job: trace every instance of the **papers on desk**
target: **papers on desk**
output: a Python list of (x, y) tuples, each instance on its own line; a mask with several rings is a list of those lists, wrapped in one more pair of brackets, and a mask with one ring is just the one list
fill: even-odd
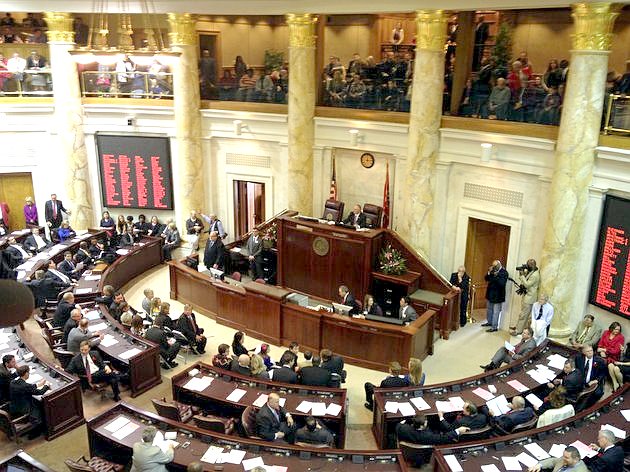
[(125, 249), (119, 249), (114, 252), (119, 255), (127, 255), (130, 251), (131, 250)]
[(533, 405), (535, 409), (538, 409), (543, 403), (543, 401), (533, 393), (529, 393), (525, 398), (527, 400)]
[(436, 401), (436, 407), (438, 411), (445, 412), (445, 413), (457, 411), (461, 410), (462, 409), (457, 407), (449, 400), (445, 401)]
[(25, 381), (30, 384), (34, 384), (42, 380), (44, 378), (39, 374), (30, 374), (28, 379)]
[(191, 378), (183, 387), (189, 390), (201, 392), (210, 386), (214, 378), (205, 376), (200, 378), (196, 377)]
[(474, 394), (487, 401), (493, 399), (494, 395), (490, 392), (486, 390), (483, 388), (479, 387), (472, 391)]
[(482, 465), (481, 468), (482, 472), (500, 472), (500, 470), (495, 464), (491, 464), (489, 465)]
[(396, 414), (398, 410), (398, 402), (388, 401), (385, 404), (385, 412), (388, 413)]
[(511, 380), (506, 383), (509, 385), (513, 388), (519, 392), (524, 392), (529, 390), (530, 389), (517, 380)]
[(445, 455), (444, 458), (452, 472), (463, 472), (463, 469), (460, 464), (455, 455)]
[(342, 405), (340, 405), (335, 403), (331, 403), (327, 406), (326, 411), (326, 415), (336, 416), (340, 413), (342, 409)]
[(140, 349), (136, 348), (132, 348), (120, 354), (119, 357), (122, 359), (127, 360), (136, 355), (142, 352)]
[(550, 457), (550, 454), (545, 451), (541, 446), (536, 443), (529, 443), (531, 444), (527, 444), (524, 446), (538, 461), (546, 459)]
[(237, 465), (241, 463), (243, 459), (246, 454), (246, 451), (235, 449), (233, 449), (226, 453), (222, 453), (218, 458), (216, 463), (228, 463)]
[(123, 416), (118, 416), (115, 420), (108, 424), (104, 429), (109, 432), (113, 433), (117, 431), (131, 421), (127, 417)]
[(137, 429), (139, 428), (139, 425), (135, 423), (131, 422), (130, 422), (112, 434), (113, 437), (119, 440), (122, 440)]
[(322, 402), (318, 402), (316, 403), (312, 403), (311, 406), (311, 415), (314, 416), (325, 416), (326, 414), (326, 404)]
[(621, 410), (621, 414), (623, 415), (626, 420), (630, 422), (630, 409), (625, 409), (627, 410)]
[(224, 448), (216, 446), (210, 446), (208, 449), (200, 459), (200, 461), (208, 463), (215, 464), (221, 455)]
[(247, 393), (246, 390), (235, 388), (226, 398), (226, 400), (233, 402), (237, 402)]
[(564, 368), (564, 365), (567, 360), (568, 359), (556, 353), (551, 355), (547, 357), (549, 361), (548, 366), (561, 370)]
[[(256, 407), (260, 408), (265, 405), (268, 399), (268, 395), (266, 394), (262, 394), (258, 396), (258, 398), (251, 404)], [(310, 409), (310, 402), (304, 401), (296, 408), (298, 412), (299, 411), (306, 413), (311, 410)], [(304, 404), (308, 404), (308, 408), (304, 411), (299, 409), (301, 408), (299, 407), (306, 408), (306, 405), (302, 405)]]
[(431, 408), (429, 404), (421, 397), (414, 397), (416, 398), (411, 398), (410, 401), (415, 407), (418, 411), (421, 411), (426, 410)]
[(626, 438), (626, 433), (625, 431), (614, 426), (609, 424), (606, 424), (601, 426), (601, 430), (608, 430), (612, 432), (615, 436), (616, 437), (623, 440)]
[(93, 310), (88, 312), (83, 316), (90, 321), (98, 320), (100, 317), (99, 311)]
[(245, 471), (248, 471), (255, 468), (256, 467), (264, 467), (264, 462), (261, 456), (245, 460), (242, 461), (242, 464)]
[(573, 443), (569, 445), (577, 448), (580, 453), (581, 458), (583, 459), (586, 457), (595, 457), (597, 454), (597, 452), (587, 445), (578, 440)]
[(555, 458), (559, 458), (563, 456), (563, 453), (566, 447), (566, 445), (562, 444), (553, 444), (549, 451), (549, 455)]
[(85, 276), (85, 280), (88, 281), (93, 281), (100, 280), (101, 278), (101, 274), (96, 274), (98, 275), (91, 275)]
[(505, 395), (501, 395), (489, 401), (485, 404), (491, 412), (492, 412), (494, 416), (498, 416), (506, 413), (512, 410), (511, 409), (505, 396)]
[(180, 445), (179, 443), (171, 439), (165, 439), (165, 438), (161, 431), (157, 431), (157, 432), (152, 443), (154, 446), (158, 446), (165, 454), (168, 450), (171, 444), (174, 448)]
[(101, 346), (108, 347), (118, 344), (119, 341), (113, 336), (110, 334), (105, 334), (105, 335), (101, 341)]
[(407, 402), (399, 402), (398, 404), (398, 408), (401, 414), (406, 417), (413, 416), (415, 415), (415, 411), (411, 403)]
[(536, 367), (538, 371), (540, 371), (545, 378), (549, 381), (550, 381), (556, 378), (557, 374), (552, 370), (548, 367), (544, 365), (537, 365)]
[(537, 460), (525, 452), (523, 452), (517, 456), (516, 455), (516, 459), (524, 465), (529, 468), (535, 466), (538, 462)]
[(88, 331), (93, 332), (95, 332), (105, 330), (109, 327), (108, 326), (107, 324), (103, 322), (104, 323), (99, 323), (91, 325), (88, 326)]
[(232, 252), (240, 253), (243, 250), (239, 247), (234, 247), (230, 249)]
[(537, 369), (533, 369), (526, 372), (531, 378), (539, 384), (543, 384), (547, 383), (547, 379), (546, 376)]
[(74, 290), (74, 293), (78, 295), (92, 293), (93, 289), (92, 287), (89, 287), (85, 288), (78, 288)]
[(521, 471), (522, 467), (517, 457), (504, 457), (506, 456), (500, 458), (502, 459), (504, 466), (504, 468), (509, 471)]

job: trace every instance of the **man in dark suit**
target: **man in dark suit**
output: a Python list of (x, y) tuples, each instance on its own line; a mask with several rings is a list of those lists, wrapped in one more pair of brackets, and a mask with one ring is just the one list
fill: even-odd
[(225, 247), (221, 239), (219, 239), (217, 231), (212, 231), (209, 236), (209, 238), (204, 251), (204, 264), (208, 269), (212, 268), (220, 270), (224, 270)]
[(350, 291), (348, 287), (344, 285), (341, 285), (338, 290), (338, 294), (340, 298), (340, 304), (352, 307), (349, 313), (351, 315), (359, 313), (361, 308), (353, 295)]
[(466, 272), (465, 268), (463, 265), (458, 268), (458, 271), (451, 274), (449, 282), (453, 285), (454, 289), (460, 293), (460, 304), (459, 308), (460, 318), (460, 325), (461, 327), (465, 326), (467, 319), (466, 315), (469, 297), (470, 287), (470, 277)]
[(25, 240), (23, 245), (26, 250), (32, 253), (37, 253), (43, 251), (52, 246), (52, 243), (45, 238), (45, 236), (40, 235), (38, 226), (31, 229), (31, 233)]
[(72, 329), (78, 327), (79, 322), (82, 318), (82, 314), (80, 310), (75, 308), (71, 312), (70, 317), (65, 324), (63, 330), (62, 342), (67, 344), (69, 334)]
[(593, 346), (587, 345), (582, 348), (582, 352), (576, 356), (575, 361), (576, 369), (580, 371), (584, 379), (584, 388), (596, 386), (595, 391), (591, 393), (585, 401), (584, 405), (579, 405), (582, 409), (590, 407), (602, 397), (604, 392), (604, 386), (608, 373), (607, 363), (603, 358), (594, 355)]
[(305, 426), (297, 430), (295, 436), (295, 440), (299, 442), (310, 444), (333, 446), (334, 437), (330, 431), (322, 424), (312, 416), (308, 416), (305, 421)]
[(320, 366), (321, 359), (318, 355), (312, 357), (312, 365), (304, 367), (300, 370), (300, 374), (301, 384), (311, 386), (321, 386), (325, 387), (329, 386), (331, 378), (330, 372), (326, 369)]
[(524, 398), (520, 396), (514, 396), (511, 402), (512, 410), (507, 413), (494, 417), (490, 410), (490, 414), (492, 418), (491, 422), (505, 432), (509, 433), (517, 426), (531, 420), (535, 414), (531, 407), (526, 407)]
[(64, 260), (60, 262), (58, 266), (58, 270), (72, 280), (76, 281), (80, 276), (82, 268), (82, 265), (80, 266), (73, 261), (73, 257), (71, 251), (65, 251), (64, 254)]
[(293, 370), (292, 365), (294, 359), (293, 356), (287, 353), (284, 353), (281, 358), (280, 363), (281, 366), (278, 368), (272, 369), (269, 373), (272, 380), (285, 383), (289, 383), (294, 384), (298, 383), (298, 378), (297, 373)]
[(203, 354), (205, 353), (205, 347), (208, 339), (203, 334), (204, 330), (198, 327), (194, 313), (190, 304), (186, 304), (184, 307), (184, 311), (177, 321), (176, 326), (176, 330), (183, 334), (186, 339), (196, 353)]
[(109, 285), (104, 285), (101, 296), (96, 298), (95, 302), (99, 304), (105, 304), (109, 308), (114, 301), (115, 290), (113, 286)]
[(45, 272), (45, 277), (50, 278), (55, 281), (62, 282), (67, 287), (73, 284), (72, 280), (60, 271), (57, 268), (55, 263), (51, 260), (44, 264)]
[(146, 222), (146, 216), (143, 214), (139, 214), (138, 221), (133, 224), (132, 228), (132, 232), (135, 240), (139, 240), (142, 236), (146, 236), (150, 230), (150, 224)]
[(416, 320), (418, 317), (417, 313), (414, 308), (410, 305), (411, 301), (410, 297), (405, 296), (400, 299), (399, 319), (409, 322)]
[(362, 210), (361, 205), (357, 204), (353, 207), (353, 210), (342, 222), (347, 225), (357, 226), (362, 228), (366, 227), (366, 217)]
[(332, 377), (330, 386), (337, 388), (340, 386), (340, 383), (344, 383), (346, 378), (346, 372), (344, 369), (344, 361), (342, 357), (338, 355), (334, 355), (332, 351), (328, 349), (323, 349), (320, 351), (321, 363), (321, 367), (327, 369), (331, 374), (336, 374), (340, 380), (337, 381)]
[(230, 371), (246, 376), (251, 376), (250, 365), (250, 357), (246, 354), (242, 354), (237, 358), (231, 360), (230, 367)]
[(565, 363), (563, 369), (553, 381), (547, 384), (548, 389), (548, 393), (559, 385), (566, 389), (565, 398), (570, 402), (576, 402), (577, 397), (584, 387), (584, 378), (581, 371), (576, 368), (574, 359), (568, 359)]
[(586, 458), (585, 462), (591, 472), (617, 472), (623, 470), (624, 466), (624, 451), (621, 445), (615, 445), (615, 438), (614, 433), (608, 430), (600, 430), (598, 433), (597, 444), (591, 444), (590, 447), (598, 452), (598, 455), (592, 458)]
[[(389, 375), (381, 381), (380, 386), (382, 388), (397, 388), (409, 386), (409, 383), (404, 377), (400, 376), (402, 370), (400, 364), (395, 361), (389, 363)], [(366, 397), (366, 401), (364, 405), (367, 409), (372, 410), (373, 408), (373, 396), (375, 385), (367, 381), (364, 386)]]
[(488, 282), (486, 291), (487, 307), (487, 322), (480, 326), (489, 326), (488, 332), (496, 332), (498, 329), (498, 325), (502, 309), (502, 306), (505, 301), (506, 291), (506, 285), (508, 280), (509, 274), (502, 266), (501, 261), (495, 260), (490, 267), (484, 279)]
[(75, 258), (78, 263), (84, 263), (84, 265), (88, 265), (93, 263), (93, 257), (89, 250), (88, 243), (85, 241), (81, 241), (79, 245), (79, 249), (75, 255)]
[(134, 245), (134, 238), (133, 231), (131, 227), (127, 226), (124, 232), (119, 238), (117, 245), (120, 248), (127, 248)]
[(9, 254), (11, 268), (15, 268), (17, 267), (31, 257), (31, 256), (16, 240), (12, 235), (8, 239), (8, 244), (5, 248), (5, 253)]
[(482, 60), (485, 46), (485, 42), (486, 42), (489, 36), (489, 25), (484, 22), (484, 16), (479, 16), (476, 23), (475, 28), (475, 36), (473, 57), (473, 61), (472, 70), (477, 71)]
[(72, 292), (68, 292), (63, 295), (62, 301), (58, 305), (54, 314), (52, 323), (54, 327), (59, 328), (63, 328), (66, 322), (70, 317), (72, 310), (76, 308), (74, 295)]
[(147, 330), (145, 337), (159, 346), (160, 350), (160, 354), (164, 361), (163, 368), (167, 369), (175, 367), (179, 364), (174, 360), (180, 349), (180, 345), (173, 337), (169, 338), (163, 328), (161, 320), (156, 319), (152, 327)]
[(294, 443), (294, 438), (296, 427), (292, 416), (283, 409), (279, 403), (279, 397), (277, 393), (270, 393), (267, 402), (258, 412), (256, 416), (256, 432), (258, 436), (267, 441), (283, 440), (290, 443)]
[(250, 264), (250, 270), (252, 270), (254, 280), (263, 277), (262, 264), (262, 251), (263, 247), (262, 242), (262, 238), (258, 229), (254, 228), (252, 231), (252, 235), (248, 238), (246, 245), (247, 256)]
[(80, 353), (75, 356), (70, 362), (65, 370), (70, 373), (79, 376), (83, 389), (90, 388), (90, 385), (97, 383), (106, 382), (111, 386), (113, 394), (113, 398), (116, 402), (120, 401), (119, 382), (118, 374), (102, 361), (100, 354), (96, 351), (91, 351), (89, 341), (83, 341), (80, 345)]
[(42, 270), (37, 270), (35, 274), (35, 280), (25, 282), (29, 287), (33, 293), (35, 300), (36, 307), (40, 307), (44, 306), (46, 300), (57, 300), (59, 293), (67, 286), (60, 281), (50, 278), (45, 277), (45, 272)]
[(444, 432), (436, 432), (428, 429), (428, 423), (425, 415), (417, 413), (410, 423), (400, 423), (396, 425), (396, 434), (399, 441), (404, 441), (424, 445), (434, 445), (454, 443), (458, 441), (459, 435), (463, 432), (468, 431), (468, 427), (461, 426), (452, 431)]
[(440, 422), (440, 428), (446, 432), (455, 430), (459, 427), (464, 426), (472, 430), (475, 430), (483, 428), (489, 423), (486, 415), (478, 411), (476, 406), (470, 402), (466, 402), (463, 407), (462, 414), (457, 416), (455, 420), (449, 423), (444, 419), (444, 415), (442, 411), (438, 410), (438, 415)]
[(64, 207), (62, 201), (57, 199), (56, 194), (51, 194), (51, 199), (45, 202), (45, 218), (48, 226), (51, 230), (56, 229), (60, 227), (63, 220), (62, 211), (69, 215), (72, 213)]
[(0, 366), (0, 403), (4, 403), (10, 399), (10, 383), (19, 375), (15, 371), (17, 368), (17, 363), (14, 355), (7, 354), (2, 357), (2, 363)]
[[(33, 396), (44, 395), (51, 387), (43, 379), (35, 385), (27, 382), (30, 374), (30, 368), (27, 364), (16, 368), (16, 372), (18, 377), (10, 383), (9, 391), (11, 399), (9, 409), (12, 418), (16, 418), (25, 415), (29, 415), (31, 424), (40, 425), (42, 421), (42, 412), (38, 405), (33, 404)], [(40, 429), (36, 427), (28, 437), (36, 437), (35, 431)]]
[(487, 371), (499, 368), (504, 363), (510, 363), (521, 358), (530, 352), (536, 347), (536, 343), (532, 336), (532, 332), (531, 328), (523, 328), (521, 341), (515, 346), (513, 351), (509, 351), (506, 347), (499, 348), (489, 364), (480, 367)]

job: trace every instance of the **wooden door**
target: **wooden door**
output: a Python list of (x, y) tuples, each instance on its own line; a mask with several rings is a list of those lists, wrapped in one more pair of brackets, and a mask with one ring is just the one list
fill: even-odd
[(471, 277), (472, 281), (476, 288), (475, 303), (472, 309), (483, 308), (486, 306), (485, 294), (486, 293), (487, 283), (484, 278), (490, 266), (494, 260), (499, 260), (505, 266), (508, 252), (510, 231), (510, 227), (486, 221), (473, 218), (469, 218), (468, 225), (465, 264), (467, 271)]
[(265, 200), (264, 183), (244, 181), (234, 181), (234, 185), (233, 189), (234, 195), (234, 216), (236, 236), (237, 239), (251, 230), (256, 226), (265, 221)]
[[(25, 203), (25, 198), (29, 196), (34, 197), (34, 194), (31, 173), (11, 173), (7, 174), (0, 174), (0, 203), (6, 202), (10, 211), (9, 216), (10, 230), (24, 229), (26, 224), (23, 212), (23, 208)], [(36, 202), (40, 207), (44, 205), (44, 202)]]

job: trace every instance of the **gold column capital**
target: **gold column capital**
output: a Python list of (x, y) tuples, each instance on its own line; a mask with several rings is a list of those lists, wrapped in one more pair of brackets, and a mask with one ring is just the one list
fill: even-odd
[(48, 28), (46, 34), (49, 42), (55, 42), (74, 43), (74, 37), (73, 18), (70, 13), (62, 12), (45, 12), (44, 15)]
[(285, 14), (286, 20), (289, 30), (289, 47), (315, 47), (316, 43), (315, 26), (317, 21), (317, 17), (310, 14)]
[(416, 49), (420, 49), (432, 51), (443, 51), (446, 42), (448, 18), (448, 13), (444, 10), (418, 10), (416, 13)]
[(197, 34), (196, 30), (197, 16), (190, 14), (168, 13), (167, 17), (169, 26), (169, 33), (168, 33), (170, 45), (174, 46), (197, 45)]
[(613, 39), (613, 34), (612, 32), (615, 20), (619, 16), (622, 5), (613, 3), (578, 3), (572, 5), (572, 16), (574, 21), (575, 29), (572, 35), (572, 46), (574, 50), (603, 51), (610, 51)]

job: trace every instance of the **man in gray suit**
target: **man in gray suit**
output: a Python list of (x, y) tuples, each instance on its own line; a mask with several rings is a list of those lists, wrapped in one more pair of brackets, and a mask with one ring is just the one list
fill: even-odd
[(561, 470), (564, 472), (588, 472), (588, 469), (585, 464), (581, 459), (580, 454), (576, 447), (572, 446), (567, 446), (564, 451), (562, 457), (558, 458), (552, 457), (541, 461), (528, 469), (528, 472), (539, 472), (544, 469), (551, 470), (554, 472)]
[(410, 304), (410, 297), (406, 296), (401, 298), (400, 302), (399, 317), (402, 320), (409, 322), (416, 320), (418, 316), (416, 311)]
[(492, 370), (500, 367), (504, 363), (510, 363), (526, 355), (536, 347), (536, 343), (532, 336), (532, 332), (531, 328), (524, 328), (522, 334), (521, 342), (514, 346), (514, 351), (509, 351), (504, 346), (497, 350), (490, 363), (484, 366), (479, 366), (486, 371)]
[(142, 431), (142, 441), (138, 442), (133, 445), (133, 451), (131, 472), (167, 472), (165, 465), (171, 462), (174, 457), (174, 450), (173, 443), (169, 443), (165, 453), (159, 446), (152, 444), (158, 431), (155, 426), (149, 426)]
[(80, 349), (80, 345), (82, 341), (90, 341), (90, 347), (98, 346), (103, 338), (102, 334), (97, 335), (90, 333), (88, 328), (89, 324), (89, 320), (86, 318), (82, 318), (77, 327), (71, 329), (68, 335), (67, 350), (74, 353), (79, 353)]
[(263, 277), (262, 264), (262, 255), (261, 255), (263, 247), (262, 242), (262, 238), (258, 229), (254, 228), (251, 235), (247, 241), (246, 246), (247, 256), (250, 263), (250, 269), (253, 271), (253, 280)]
[(594, 316), (588, 313), (578, 325), (572, 334), (569, 339), (569, 344), (574, 348), (580, 350), (586, 345), (594, 346), (600, 339), (602, 334), (602, 330), (594, 321)]

